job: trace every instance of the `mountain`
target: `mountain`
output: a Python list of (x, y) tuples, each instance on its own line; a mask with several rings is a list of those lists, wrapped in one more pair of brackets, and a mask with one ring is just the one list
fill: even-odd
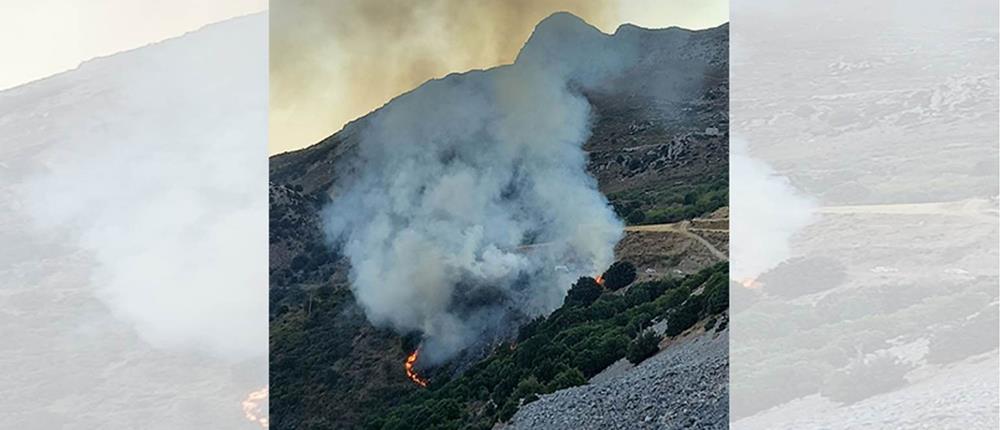
[[(706, 229), (690, 223), (666, 224), (706, 216), (728, 204), (728, 25), (701, 31), (672, 28), (653, 30), (626, 25), (607, 36), (570, 14), (557, 14), (541, 22), (517, 58), (517, 64), (531, 64), (566, 75), (571, 89), (589, 104), (589, 134), (582, 146), (588, 157), (586, 168), (617, 213), (631, 225), (615, 257), (639, 262), (639, 281), (657, 285), (707, 270), (720, 260), (711, 250), (725, 249), (727, 238), (724, 228)], [(282, 428), (354, 428), (366, 423), (378, 427), (371, 419), (393, 406), (404, 407), (422, 402), (423, 391), (405, 377), (402, 363), (420, 339), (370, 325), (349, 286), (349, 265), (341, 250), (329, 249), (319, 212), (329, 204), (331, 189), (359, 174), (354, 160), (377, 115), (401, 102), (404, 93), (380, 109), (346, 125), (342, 130), (307, 148), (274, 156), (270, 160), (271, 405), (273, 425)], [(434, 392), (445, 393), (439, 384), (456, 376), (453, 364), (425, 370)], [(501, 68), (450, 75), (427, 84), (452, 84)], [(719, 310), (706, 314), (699, 308), (692, 314), (716, 321)], [(494, 349), (472, 358), (500, 360)], [(481, 418), (488, 422), (496, 417), (495, 413)], [(670, 306), (655, 309), (673, 313)], [(650, 287), (664, 295), (664, 287)]]
[[(683, 202), (684, 195), (700, 186), (721, 190), (728, 173), (728, 24), (708, 30), (692, 31), (674, 27), (660, 30), (645, 29), (631, 25), (623, 25), (610, 37), (611, 51), (638, 51), (639, 58), (628, 69), (581, 89), (593, 109), (591, 136), (584, 145), (590, 156), (589, 172), (598, 179), (599, 187), (617, 206), (642, 209), (655, 216), (663, 214), (655, 211)], [(301, 188), (304, 194), (325, 194), (340, 177), (351, 173), (341, 167), (342, 161), (354, 153), (372, 113), (348, 124), (340, 131), (310, 147), (271, 157), (271, 182), (277, 185)], [(599, 33), (584, 22), (576, 20), (586, 34)], [(533, 36), (523, 49), (530, 53), (538, 38)], [(574, 60), (585, 64), (595, 59), (585, 56)], [(545, 33), (544, 21), (535, 33)], [(460, 75), (454, 74), (442, 79), (451, 79)]]

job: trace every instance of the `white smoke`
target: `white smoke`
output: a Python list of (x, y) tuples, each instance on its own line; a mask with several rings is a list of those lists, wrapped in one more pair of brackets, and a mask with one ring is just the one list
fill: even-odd
[(783, 176), (778, 175), (772, 167), (750, 156), (746, 142), (734, 136), (730, 143), (730, 215), (730, 267), (731, 277), (736, 280), (752, 279), (777, 265), (791, 256), (790, 240), (794, 234), (812, 222), (816, 205), (813, 200), (803, 195)]
[(432, 363), (450, 357), (490, 331), (502, 329), (515, 314), (531, 316), (548, 313), (559, 306), (576, 277), (601, 273), (613, 260), (613, 249), (624, 229), (586, 169), (587, 155), (581, 148), (589, 135), (590, 106), (572, 87), (590, 85), (625, 64), (628, 50), (611, 49), (611, 38), (569, 14), (557, 14), (541, 22), (514, 65), (456, 75), (429, 82), (391, 102), (368, 119), (354, 167), (357, 174), (331, 191), (333, 201), (323, 214), (328, 231), (351, 261), (352, 290), (374, 324), (391, 326), (402, 333), (417, 331), (425, 336), (424, 356)]
[(187, 36), (83, 64), (79, 69), (4, 94), (42, 102), (26, 106), (19, 127), (38, 132), (13, 134), (12, 145), (41, 146), (36, 160), (46, 168), (28, 178), (19, 189), (27, 210), (42, 231), (85, 251), (81, 254), (95, 265), (88, 273), (95, 294), (120, 318), (132, 324), (141, 338), (161, 349), (196, 351), (235, 361), (267, 356), (267, 238), (266, 158), (267, 90), (266, 15), (260, 14), (210, 26)]

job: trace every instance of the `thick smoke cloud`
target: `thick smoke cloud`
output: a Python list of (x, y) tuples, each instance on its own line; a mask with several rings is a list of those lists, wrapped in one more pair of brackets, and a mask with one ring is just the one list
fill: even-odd
[(790, 241), (794, 234), (812, 222), (816, 203), (793, 187), (786, 177), (778, 175), (771, 166), (750, 156), (746, 142), (738, 138), (732, 138), (730, 146), (730, 175), (731, 217), (730, 221), (731, 237), (730, 242), (731, 278), (741, 281), (756, 278), (762, 273), (774, 267), (791, 256)]
[(591, 85), (628, 63), (631, 51), (569, 14), (556, 14), (541, 23), (513, 65), (433, 80), (391, 102), (367, 121), (353, 169), (357, 174), (331, 191), (333, 202), (323, 213), (329, 233), (352, 262), (351, 281), (356, 297), (373, 323), (390, 326), (402, 333), (419, 332), (425, 336), (424, 356), (433, 362), (445, 359), (482, 338), (510, 326), (512, 318), (544, 314), (559, 306), (572, 282), (579, 276), (599, 274), (613, 261), (613, 247), (622, 235), (623, 227), (585, 169), (588, 155), (580, 148), (589, 134), (590, 106), (573, 88)]
[(317, 142), (346, 123), (379, 107), (398, 94), (411, 90), (429, 79), (442, 77), (451, 72), (484, 68), (511, 63), (539, 21), (556, 11), (568, 11), (607, 31), (617, 25), (617, 3), (603, 0), (498, 0), (476, 1), (452, 0), (340, 0), (336, 1), (286, 0), (271, 5), (271, 152), (301, 147)]

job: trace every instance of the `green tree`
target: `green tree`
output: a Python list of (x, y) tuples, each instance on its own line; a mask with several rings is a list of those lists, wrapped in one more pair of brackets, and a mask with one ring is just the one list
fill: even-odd
[(529, 395), (541, 393), (545, 392), (545, 387), (538, 381), (536, 377), (532, 375), (520, 381), (517, 386), (513, 394), (513, 398), (518, 399), (528, 397)]
[(605, 287), (611, 290), (617, 290), (629, 285), (636, 279), (636, 273), (634, 265), (632, 263), (625, 261), (620, 261), (614, 263), (603, 275), (604, 282)]
[(548, 385), (548, 391), (552, 392), (563, 389), (586, 384), (587, 382), (582, 373), (579, 369), (573, 367), (565, 370), (557, 374)]
[(669, 336), (676, 336), (694, 325), (698, 321), (704, 302), (703, 296), (690, 296), (686, 302), (668, 316), (666, 334)]
[(659, 351), (659, 343), (662, 338), (653, 331), (647, 330), (634, 340), (630, 344), (626, 352), (626, 359), (633, 364), (637, 364), (654, 355)]
[(512, 398), (506, 401), (500, 409), (498, 416), (499, 421), (503, 422), (507, 422), (516, 413), (518, 405), (518, 401)]
[(581, 277), (570, 289), (567, 294), (565, 301), (565, 305), (572, 306), (588, 306), (599, 298), (602, 293), (602, 288), (592, 277)]
[(640, 224), (644, 222), (646, 218), (645, 212), (641, 210), (633, 210), (626, 218), (627, 223), (631, 225), (635, 225)]
[(905, 375), (914, 368), (913, 364), (904, 361), (888, 353), (882, 353), (872, 358), (854, 361), (844, 368), (828, 376), (820, 390), (821, 395), (835, 401), (851, 404), (875, 395), (891, 391), (906, 384)]
[(704, 294), (707, 296), (705, 307), (707, 314), (717, 314), (729, 308), (729, 294), (730, 286), (728, 281), (725, 276), (718, 273), (709, 278)]

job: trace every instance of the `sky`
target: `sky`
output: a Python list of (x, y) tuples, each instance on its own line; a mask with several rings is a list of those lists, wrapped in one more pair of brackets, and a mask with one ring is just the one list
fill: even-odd
[(728, 21), (728, 0), (420, 0), (341, 0), (334, 2), (314, 0), (283, 0), (270, 5), (270, 91), (269, 152), (274, 154), (309, 146), (338, 131), (348, 122), (362, 116), (426, 81), (453, 73), (511, 63), (536, 24), (547, 16), (559, 11), (569, 11), (609, 34), (625, 22), (652, 29), (675, 26), (693, 29), (713, 27)]
[(178, 36), (211, 23), (264, 10), (267, 6), (267, 0), (173, 0), (169, 1), (145, 0), (0, 0), (0, 25), (6, 37), (0, 38), (0, 52), (4, 52), (3, 66), (0, 70), (0, 90), (9, 88), (75, 68), (83, 61), (143, 46), (147, 44)]
[[(335, 2), (312, 0), (282, 0), (271, 5), (271, 103), (269, 152), (273, 154), (308, 146), (341, 129), (348, 121), (358, 118), (427, 80), (452, 73), (510, 63), (538, 21), (554, 12), (566, 10), (609, 33), (624, 22), (651, 28), (674, 26), (697, 29), (715, 26), (728, 20), (728, 0), (487, 0), (475, 2), (456, 0), (339, 0)], [(169, 2), (146, 0), (0, 0), (0, 27), (13, 37), (0, 38), (0, 50), (6, 57), (0, 73), (0, 91), (75, 68), (84, 61), (175, 37), (208, 24), (267, 9), (267, 0), (173, 0)]]

